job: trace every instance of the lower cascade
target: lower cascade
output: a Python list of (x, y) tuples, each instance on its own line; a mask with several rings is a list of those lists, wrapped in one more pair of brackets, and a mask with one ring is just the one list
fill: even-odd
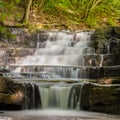
[[(22, 57), (7, 57), (6, 61), (2, 61), (7, 63), (4, 75), (1, 71), (0, 75), (5, 77), (10, 78), (15, 82), (13, 89), (15, 89), (10, 91), (12, 92), (5, 91), (6, 95), (10, 94), (11, 96), (8, 96), (8, 101), (6, 101), (9, 105), (13, 105), (15, 100), (19, 97), (21, 98), (17, 105), (20, 106), (20, 109), (56, 109), (69, 110), (67, 109), (76, 110), (89, 110), (108, 113), (114, 112), (111, 108), (117, 109), (117, 113), (115, 110), (115, 114), (119, 114), (120, 109), (113, 103), (119, 103), (119, 98), (120, 94), (119, 89), (120, 85), (115, 83), (119, 78), (120, 67), (119, 62), (116, 58), (118, 57), (114, 52), (119, 49), (114, 49), (114, 45), (111, 45), (112, 42), (108, 44), (108, 43), (101, 41), (95, 40), (96, 36), (94, 36), (95, 32), (93, 31), (74, 32), (62, 31), (44, 31), (46, 32), (37, 33), (36, 38), (36, 48), (26, 56)], [(9, 81), (6, 85), (9, 91)], [(104, 94), (106, 97), (106, 93), (108, 97), (104, 98)], [(19, 83), (20, 87), (15, 84)], [(1, 96), (0, 100), (4, 100)], [(107, 106), (105, 110), (103, 106)], [(0, 95), (2, 92), (0, 88), (0, 90)], [(11, 92), (14, 93), (12, 97)], [(114, 77), (115, 81), (112, 81)], [(115, 85), (111, 84), (117, 84)]]
[(66, 86), (62, 85), (63, 86), (58, 85), (54, 85), (54, 86), (43, 87), (39, 87), (41, 99), (42, 107), (42, 108), (46, 109), (44, 108), (54, 108), (67, 109), (68, 107), (68, 103), (70, 88), (71, 88), (70, 86)]
[(38, 85), (31, 83), (26, 83), (25, 93), (26, 95), (24, 96), (26, 96), (24, 100), (24, 108), (22, 109), (34, 109), (38, 108), (45, 109), (75, 109), (79, 110), (80, 109), (81, 93), (83, 84), (69, 84), (63, 83), (55, 84), (45, 83), (42, 85)]

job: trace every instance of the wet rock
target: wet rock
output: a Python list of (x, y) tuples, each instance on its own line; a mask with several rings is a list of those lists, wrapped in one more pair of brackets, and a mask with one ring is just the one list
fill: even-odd
[(83, 85), (81, 84), (77, 84), (79, 85), (73, 85), (70, 91), (69, 95), (68, 108), (73, 109), (80, 109), (80, 102), (81, 98), (82, 88)]
[(9, 48), (11, 49), (6, 49), (7, 58), (8, 57), (24, 57), (29, 55), (33, 55), (33, 54), (35, 51), (35, 49), (27, 48)]
[(114, 53), (112, 54), (119, 53), (118, 51), (120, 50), (120, 37), (119, 30), (120, 28), (118, 27), (111, 27), (113, 26), (109, 27), (101, 28), (95, 30), (94, 35), (93, 33), (92, 37), (93, 45), (92, 43), (91, 47), (95, 48), (96, 53), (99, 54), (107, 54)]
[[(10, 79), (2, 77), (0, 77), (0, 110), (6, 110), (6, 108), (7, 107), (8, 107), (7, 109), (10, 109), (9, 106), (14, 105), (15, 107), (18, 106), (19, 106), (19, 107), (21, 110), (24, 99), (24, 89), (22, 85), (23, 84), (17, 83), (15, 82)], [(15, 109), (14, 107), (12, 108)]]
[(103, 55), (99, 54), (95, 54), (91, 55), (84, 55), (84, 65), (87, 66), (97, 66), (95, 67), (99, 66), (97, 67), (104, 66), (110, 66), (119, 65), (120, 64), (119, 60), (120, 62), (120, 54), (103, 54), (105, 55), (101, 54)]
[(106, 78), (107, 77), (99, 79), (98, 78), (98, 83), (101, 84), (120, 84), (120, 77), (110, 77)]
[(36, 35), (36, 42), (38, 39), (38, 42), (43, 42), (47, 40), (48, 39), (48, 35), (49, 35), (47, 31), (41, 31), (37, 30), (39, 31), (36, 31), (35, 37)]
[(24, 83), (16, 82), (8, 78), (2, 77), (0, 77), (0, 110), (13, 110), (30, 109), (36, 109), (41, 107), (41, 99), (40, 97), (39, 90), (38, 86), (32, 83)]
[(25, 109), (36, 109), (41, 108), (41, 99), (38, 86), (32, 83), (26, 83), (24, 84), (25, 90), (25, 99), (24, 103), (25, 101), (24, 108)]
[[(86, 66), (83, 70), (85, 71), (83, 71), (84, 73), (82, 77), (83, 78), (93, 79), (97, 79), (107, 77), (120, 77), (120, 66), (111, 66), (97, 67), (91, 67), (93, 66), (89, 67)], [(79, 74), (81, 74), (80, 72)]]
[(110, 66), (112, 67), (107, 66), (109, 67), (105, 67), (103, 71), (104, 71), (104, 77), (120, 77), (120, 66)]
[(0, 72), (6, 73), (10, 71), (6, 68), (4, 67), (6, 66), (0, 66)]
[(120, 34), (120, 27), (114, 27), (115, 32), (118, 34)]
[(14, 92), (16, 93), (10, 94), (0, 93), (0, 101), (1, 103), (10, 104), (20, 104), (20, 103), (23, 99), (23, 92), (19, 91)]
[(107, 113), (112, 114), (120, 114), (120, 85), (105, 85), (95, 84), (87, 83), (89, 84), (85, 84), (82, 89), (81, 102), (81, 109), (84, 110), (99, 112)]

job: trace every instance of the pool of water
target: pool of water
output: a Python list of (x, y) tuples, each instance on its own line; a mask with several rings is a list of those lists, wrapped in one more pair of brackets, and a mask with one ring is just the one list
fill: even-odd
[(110, 115), (101, 113), (93, 112), (80, 111), (64, 110), (59, 110), (55, 109), (53, 110), (49, 109), (47, 110), (33, 110), (17, 111), (4, 111), (0, 113), (0, 120), (120, 120), (120, 116), (114, 115)]

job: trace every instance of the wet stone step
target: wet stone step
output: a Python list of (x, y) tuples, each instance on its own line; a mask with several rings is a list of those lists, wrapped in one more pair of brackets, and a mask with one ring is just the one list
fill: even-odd
[(120, 66), (109, 66), (107, 67), (99, 67), (93, 68), (95, 67), (87, 68), (86, 69), (88, 78), (95, 79), (97, 79), (107, 77), (119, 77), (120, 75)]
[[(101, 84), (120, 84), (120, 77), (106, 77), (98, 79), (97, 78), (97, 82)], [(120, 89), (119, 88), (119, 90), (120, 90)]]
[(4, 58), (0, 58), (0, 65), (3, 66), (1, 65), (6, 66), (8, 66), (12, 64), (15, 64), (17, 62), (18, 64), (20, 60), (20, 62), (23, 61), (24, 57), (2, 57)]
[(2, 49), (1, 47), (0, 52), (0, 56), (1, 58), (8, 57), (24, 57), (28, 55), (33, 55), (34, 54), (36, 49), (34, 48), (10, 48)]
[[(96, 54), (92, 55), (86, 54), (88, 55), (73, 55), (69, 56), (71, 55), (67, 56), (68, 55), (60, 56), (56, 56), (57, 57), (55, 58), (55, 56), (50, 56), (49, 57), (50, 59), (54, 58), (53, 59), (58, 59), (58, 60), (62, 58), (66, 60), (69, 58), (74, 57), (72, 58), (76, 57), (77, 58), (76, 60), (76, 64), (85, 66), (100, 66), (98, 67), (107, 66), (111, 66), (120, 65), (120, 54), (111, 55), (103, 54)], [(14, 57), (9, 57), (5, 56), (0, 58), (0, 61), (1, 65), (7, 65), (14, 64), (18, 63), (16, 64), (21, 64), (24, 59), (24, 54), (21, 54), (21, 56), (18, 54), (15, 54), (19, 56)], [(45, 57), (46, 59), (47, 61), (48, 56), (46, 56), (46, 58), (43, 54), (44, 59)], [(42, 59), (42, 55), (41, 57), (40, 55), (39, 60)], [(31, 53), (32, 55), (32, 52)]]
[(120, 65), (120, 54), (95, 54), (93, 55), (83, 55), (84, 57), (84, 65), (87, 66), (101, 66), (99, 67), (105, 66), (109, 66)]
[[(42, 65), (44, 66), (18, 66), (20, 67), (16, 66), (12, 66), (8, 69), (13, 70), (15, 70), (17, 73), (19, 69), (19, 73), (23, 75), (25, 72), (25, 76), (27, 76), (27, 78), (38, 78), (47, 79), (51, 78), (49, 74), (51, 74), (55, 76), (55, 80), (57, 76), (57, 78), (61, 79), (64, 78), (85, 79), (97, 79), (107, 77), (119, 77), (120, 70), (120, 66), (116, 66), (100, 67), (84, 66), (46, 66)], [(24, 77), (22, 76), (21, 76), (22, 78)], [(15, 76), (17, 77), (16, 74)], [(14, 76), (13, 74), (12, 76)]]

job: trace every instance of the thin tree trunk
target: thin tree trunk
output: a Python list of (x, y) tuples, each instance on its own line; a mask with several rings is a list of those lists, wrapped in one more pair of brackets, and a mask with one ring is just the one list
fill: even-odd
[(92, 11), (102, 0), (91, 0), (87, 6), (85, 14), (85, 18), (86, 20)]
[(21, 21), (23, 23), (29, 22), (28, 21), (29, 17), (30, 9), (32, 2), (32, 0), (29, 0), (28, 3), (28, 4), (25, 8), (24, 16), (23, 17)]

